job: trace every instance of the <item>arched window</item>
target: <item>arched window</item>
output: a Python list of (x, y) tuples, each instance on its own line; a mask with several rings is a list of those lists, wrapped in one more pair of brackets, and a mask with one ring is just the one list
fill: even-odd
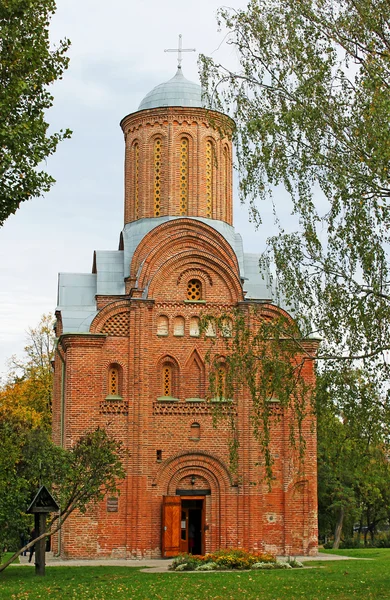
[(177, 400), (179, 397), (179, 368), (177, 362), (170, 356), (166, 356), (160, 363), (158, 370), (159, 384), (158, 396), (159, 400), (169, 399), (170, 400)]
[(189, 144), (187, 138), (182, 138), (180, 141), (180, 212), (181, 217), (187, 215), (188, 211), (188, 178), (189, 156)]
[(212, 219), (213, 205), (213, 176), (214, 156), (213, 145), (211, 141), (207, 141), (206, 144), (206, 216)]
[(139, 143), (135, 141), (133, 148), (133, 154), (134, 176), (134, 211), (135, 219), (139, 219)]
[(202, 286), (201, 282), (197, 279), (192, 279), (188, 282), (187, 287), (187, 300), (196, 301), (202, 300)]
[(168, 336), (169, 330), (169, 322), (168, 317), (164, 315), (160, 315), (158, 318), (157, 323), (157, 335), (162, 336)]
[(179, 316), (176, 316), (174, 320), (174, 336), (184, 336), (184, 331), (185, 321), (183, 317)]
[(199, 337), (200, 333), (200, 324), (199, 326), (200, 321), (198, 317), (192, 317), (190, 320), (190, 336), (195, 337)]
[(161, 210), (161, 166), (162, 144), (162, 140), (159, 138), (154, 141), (154, 216), (156, 217), (160, 216)]
[(109, 367), (108, 372), (107, 389), (109, 397), (121, 397), (122, 393), (121, 386), (122, 388), (121, 376), (122, 374), (120, 365), (115, 364), (111, 364)]

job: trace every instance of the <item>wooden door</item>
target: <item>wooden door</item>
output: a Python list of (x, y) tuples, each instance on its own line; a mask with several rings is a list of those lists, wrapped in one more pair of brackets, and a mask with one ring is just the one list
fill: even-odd
[(189, 509), (181, 507), (181, 553), (187, 553), (188, 551), (188, 536), (189, 514)]
[(181, 500), (180, 496), (163, 496), (162, 513), (162, 557), (171, 557), (176, 556), (180, 553), (181, 549)]

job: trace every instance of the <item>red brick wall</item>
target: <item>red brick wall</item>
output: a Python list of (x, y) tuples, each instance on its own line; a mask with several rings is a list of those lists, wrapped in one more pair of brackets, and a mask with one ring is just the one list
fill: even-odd
[[(172, 254), (167, 246), (165, 225), (161, 225), (159, 240), (153, 237), (153, 259), (144, 262), (144, 269), (148, 271), (147, 283), (154, 296), (144, 300), (127, 298), (106, 304), (92, 323), (90, 335), (65, 335), (60, 339), (59, 350), (64, 352), (66, 362), (65, 399), (65, 444), (70, 446), (85, 429), (103, 425), (125, 444), (127, 477), (123, 485), (116, 513), (107, 513), (105, 500), (95, 513), (73, 518), (64, 535), (62, 553), (68, 556), (159, 556), (161, 545), (161, 505), (163, 495), (175, 495), (177, 489), (211, 489), (211, 495), (206, 497), (205, 550), (228, 546), (265, 549), (282, 554), (312, 553), (316, 551), (316, 446), (313, 415), (304, 420), (306, 451), (304, 466), (300, 465), (297, 448), (292, 450), (289, 439), (293, 414), (288, 411), (272, 421), (271, 450), (274, 460), (274, 478), (270, 491), (264, 480), (265, 473), (259, 446), (252, 435), (251, 401), (247, 393), (241, 391), (236, 399), (238, 436), (240, 444), (238, 473), (230, 473), (228, 444), (230, 429), (227, 420), (221, 419), (214, 428), (212, 410), (206, 401), (192, 402), (186, 399), (206, 396), (208, 372), (205, 356), (210, 344), (209, 338), (190, 336), (190, 318), (208, 311), (225, 311), (241, 302), (241, 297), (221, 305), (221, 298), (232, 297), (224, 277), (215, 269), (212, 257), (204, 261), (202, 282), (207, 303), (186, 302), (187, 281), (194, 273), (180, 257), (189, 249), (186, 243), (178, 249), (174, 235), (170, 237), (176, 259), (170, 266), (171, 277), (160, 277), (160, 253), (155, 249), (161, 244), (168, 257)], [(177, 364), (176, 400), (162, 401), (162, 364), (167, 357)], [(121, 371), (121, 399), (115, 402), (107, 399), (109, 366), (117, 364)], [(161, 314), (168, 318), (168, 335), (157, 335), (158, 318)], [(176, 316), (184, 317), (184, 336), (174, 336), (174, 320)], [(313, 379), (312, 364), (306, 361), (304, 369), (307, 382)], [(191, 425), (195, 422), (200, 425), (200, 439), (193, 439)], [(199, 224), (198, 241), (202, 240), (203, 224)], [(197, 480), (193, 488), (188, 483), (192, 475)], [(223, 340), (216, 340), (222, 353), (224, 349)], [(225, 262), (223, 266), (226, 271), (235, 267)], [(119, 313), (120, 319), (112, 330), (114, 320)], [(269, 314), (277, 314), (275, 307), (270, 307)], [(58, 406), (58, 388), (53, 406)], [(58, 432), (58, 414), (54, 430)], [(163, 455), (158, 461), (157, 450)], [(58, 358), (56, 369), (61, 370)]]
[[(190, 335), (191, 318), (210, 312), (222, 312), (235, 307), (249, 307), (244, 299), (236, 255), (223, 237), (207, 224), (188, 217), (207, 215), (205, 167), (206, 141), (212, 139), (216, 155), (213, 180), (213, 218), (232, 223), (231, 164), (230, 132), (221, 137), (218, 127), (233, 124), (220, 114), (208, 113), (204, 109), (164, 108), (134, 113), (121, 121), (126, 143), (125, 178), (125, 223), (135, 220), (134, 158), (132, 152), (134, 141), (139, 143), (138, 218), (153, 217), (153, 141), (157, 135), (162, 139), (162, 170), (161, 215), (179, 215), (179, 177), (178, 145), (183, 134), (190, 140), (188, 216), (161, 224), (146, 235), (137, 247), (129, 267), (125, 296), (97, 296), (98, 313), (91, 325), (89, 334), (62, 334), (61, 314), (58, 318), (59, 343), (55, 361), (55, 387), (53, 403), (53, 438), (69, 448), (85, 430), (103, 426), (124, 444), (126, 477), (122, 484), (116, 512), (107, 512), (107, 499), (85, 515), (74, 515), (65, 526), (61, 542), (61, 554), (72, 557), (115, 556), (161, 556), (161, 516), (163, 496), (175, 495), (177, 489), (211, 490), (205, 498), (205, 550), (234, 546), (268, 550), (281, 554), (314, 554), (317, 548), (316, 444), (315, 419), (309, 412), (303, 424), (306, 451), (304, 463), (300, 462), (298, 449), (291, 448), (290, 437), (295, 414), (274, 404), (271, 431), (271, 449), (274, 479), (270, 490), (265, 482), (265, 469), (259, 444), (253, 436), (250, 396), (246, 390), (238, 391), (235, 398), (236, 424), (240, 447), (237, 473), (231, 471), (229, 461), (230, 424), (224, 417), (214, 426), (212, 409), (206, 400), (208, 384), (207, 352), (210, 347), (210, 338)], [(113, 364), (120, 370), (120, 398), (108, 398), (108, 371)], [(172, 399), (163, 399), (162, 370), (164, 364), (172, 364)], [(187, 301), (187, 285), (192, 278), (201, 281), (202, 295), (200, 303)], [(308, 384), (314, 381), (313, 364), (306, 360), (303, 373)], [(263, 317), (272, 319), (278, 315), (277, 307), (261, 305)], [(158, 335), (158, 319), (163, 316), (168, 319), (168, 335)], [(174, 335), (175, 317), (184, 318), (184, 335)], [(225, 146), (229, 152), (229, 172), (224, 182), (223, 155)], [(223, 339), (216, 339), (215, 350), (224, 355)], [(194, 436), (193, 423), (200, 424), (199, 436)]]

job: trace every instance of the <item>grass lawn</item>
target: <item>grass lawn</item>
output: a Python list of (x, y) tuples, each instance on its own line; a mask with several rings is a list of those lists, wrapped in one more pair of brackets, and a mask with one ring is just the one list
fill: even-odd
[(0, 577), (0, 600), (17, 600), (54, 599), (59, 600), (191, 600), (295, 600), (299, 599), (320, 600), (349, 600), (390, 599), (390, 549), (340, 551), (336, 553), (357, 557), (372, 558), (373, 560), (306, 563), (310, 568), (287, 571), (218, 572), (214, 573), (176, 573), (146, 574), (133, 567), (48, 567), (44, 578), (35, 577), (34, 569), (24, 566), (10, 566)]

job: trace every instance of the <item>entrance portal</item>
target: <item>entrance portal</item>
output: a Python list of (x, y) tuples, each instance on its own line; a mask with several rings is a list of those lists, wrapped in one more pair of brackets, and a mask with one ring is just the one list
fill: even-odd
[(162, 515), (162, 555), (165, 557), (171, 557), (176, 556), (181, 552), (196, 554), (200, 555), (204, 554), (205, 506), (205, 496), (197, 496), (189, 498), (188, 496), (163, 496)]
[(203, 534), (204, 528), (203, 509), (204, 499), (181, 499), (181, 551), (193, 554), (200, 555), (204, 553), (203, 546)]

